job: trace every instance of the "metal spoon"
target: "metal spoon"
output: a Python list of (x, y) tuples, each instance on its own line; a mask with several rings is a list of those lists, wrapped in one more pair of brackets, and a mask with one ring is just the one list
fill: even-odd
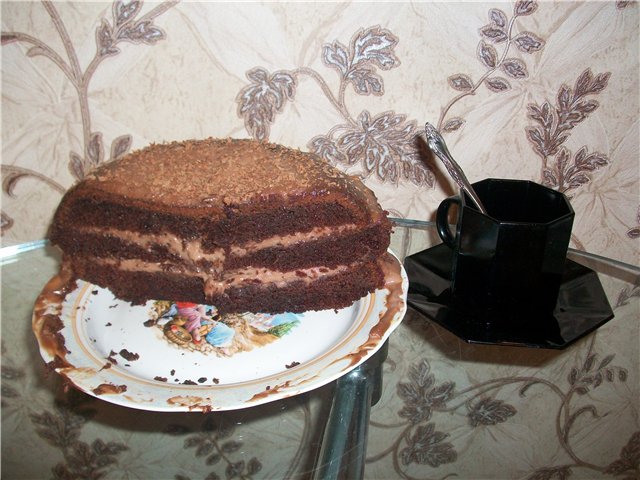
[(441, 134), (428, 122), (425, 125), (425, 132), (430, 149), (436, 154), (443, 163), (450, 175), (461, 190), (465, 192), (472, 200), (476, 205), (479, 211), (486, 215), (487, 213), (481, 201), (468, 180), (462, 169), (452, 157)]

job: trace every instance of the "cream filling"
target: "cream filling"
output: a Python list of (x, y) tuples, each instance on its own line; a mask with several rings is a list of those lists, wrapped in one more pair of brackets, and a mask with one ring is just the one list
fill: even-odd
[[(148, 234), (120, 229), (93, 227), (80, 228), (81, 233), (112, 236), (146, 249), (150, 249), (156, 246), (163, 246), (173, 254), (178, 256), (186, 263), (196, 268), (196, 262), (202, 260), (210, 262), (213, 266), (212, 271), (221, 271), (226, 257), (224, 249), (218, 248), (213, 251), (205, 252), (199, 239), (187, 241), (171, 233)], [(276, 247), (285, 247), (308, 241), (329, 237), (347, 231), (356, 230), (356, 224), (347, 224), (334, 227), (316, 227), (307, 232), (299, 232), (294, 234), (279, 236), (275, 236), (259, 241), (250, 241), (238, 246), (230, 246), (230, 255), (241, 257), (264, 249)]]
[(186, 272), (174, 265), (170, 265), (157, 262), (147, 262), (137, 259), (128, 259), (118, 260), (105, 258), (93, 259), (96, 264), (115, 267), (123, 271), (135, 271), (151, 273), (166, 272), (190, 275), (202, 278), (205, 284), (204, 291), (207, 297), (217, 294), (222, 294), (227, 288), (231, 288), (258, 283), (262, 285), (271, 285), (281, 288), (295, 281), (301, 281), (308, 285), (312, 282), (324, 277), (328, 277), (344, 272), (353, 265), (341, 265), (333, 268), (321, 267), (312, 267), (287, 271), (281, 271), (250, 267), (225, 272), (216, 278), (203, 272)]
[(273, 236), (258, 242), (251, 241), (239, 246), (230, 246), (230, 253), (235, 256), (243, 256), (264, 249), (276, 247), (287, 247), (299, 243), (329, 237), (343, 232), (355, 230), (356, 224), (346, 224), (333, 227), (315, 227), (311, 230), (307, 232), (300, 232), (293, 234), (278, 236)]
[(226, 257), (224, 249), (220, 248), (207, 252), (204, 251), (200, 240), (196, 240), (186, 241), (174, 234), (168, 233), (146, 234), (138, 232), (117, 229), (93, 227), (79, 228), (80, 233), (88, 233), (98, 235), (107, 235), (115, 237), (143, 248), (149, 250), (154, 247), (160, 246), (164, 247), (173, 254), (181, 258), (184, 262), (195, 270), (199, 270), (196, 263), (202, 260), (210, 262), (213, 266), (212, 271), (216, 272), (221, 271)]

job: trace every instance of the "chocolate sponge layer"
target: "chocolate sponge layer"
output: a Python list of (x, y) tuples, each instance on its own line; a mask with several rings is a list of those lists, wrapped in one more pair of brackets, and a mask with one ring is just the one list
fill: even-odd
[(114, 267), (97, 265), (89, 261), (85, 262), (81, 260), (72, 262), (73, 269), (84, 279), (94, 284), (109, 288), (116, 297), (137, 304), (143, 304), (149, 299), (192, 302), (202, 304), (215, 305), (221, 313), (263, 312), (272, 314), (287, 312), (295, 313), (314, 310), (337, 309), (349, 306), (356, 300), (383, 286), (384, 282), (382, 270), (376, 261), (363, 264), (345, 272), (322, 278), (311, 284), (295, 281), (283, 287), (257, 282), (226, 290), (222, 295), (206, 297), (204, 293), (204, 284), (201, 278), (166, 272), (153, 273), (141, 272), (124, 272)]

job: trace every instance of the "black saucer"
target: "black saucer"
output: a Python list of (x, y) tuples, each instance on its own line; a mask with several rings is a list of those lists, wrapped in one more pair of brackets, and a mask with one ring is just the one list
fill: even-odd
[(450, 291), (453, 253), (444, 243), (407, 257), (404, 264), (409, 280), (408, 305), (467, 342), (472, 343), (558, 349), (562, 349), (612, 319), (614, 315), (596, 272), (575, 262), (567, 259), (557, 302), (554, 310), (547, 312), (539, 311), (532, 305), (523, 305), (517, 309), (489, 312), (471, 311), (462, 299), (453, 299)]

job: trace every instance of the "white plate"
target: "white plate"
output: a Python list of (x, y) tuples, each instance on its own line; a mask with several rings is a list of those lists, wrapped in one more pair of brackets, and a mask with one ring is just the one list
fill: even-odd
[[(175, 317), (175, 304), (152, 302), (138, 306), (116, 299), (110, 291), (80, 280), (66, 283), (60, 275), (51, 279), (37, 300), (33, 316), (33, 330), (38, 340), (42, 357), (54, 369), (82, 391), (115, 404), (151, 411), (206, 411), (239, 409), (293, 396), (319, 387), (349, 372), (376, 352), (402, 320), (406, 311), (407, 277), (399, 261), (389, 254), (385, 287), (361, 299), (345, 309), (276, 316), (248, 315), (241, 319), (220, 318), (209, 315), (194, 320), (203, 328), (199, 343), (189, 342), (181, 346), (169, 339), (186, 332), (179, 317), (194, 311), (181, 309)], [(221, 327), (207, 340), (207, 322)], [(244, 326), (233, 331), (228, 327), (233, 321)]]

